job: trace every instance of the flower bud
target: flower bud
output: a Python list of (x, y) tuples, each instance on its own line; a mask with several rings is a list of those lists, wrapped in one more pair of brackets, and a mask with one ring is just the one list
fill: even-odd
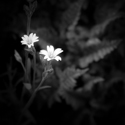
[(15, 50), (15, 54), (14, 55), (17, 61), (20, 62), (22, 61), (22, 59), (18, 52)]

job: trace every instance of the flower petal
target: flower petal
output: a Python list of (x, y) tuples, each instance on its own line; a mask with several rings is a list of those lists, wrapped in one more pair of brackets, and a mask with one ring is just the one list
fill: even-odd
[(24, 39), (20, 42), (23, 44), (27, 44), (27, 40), (23, 37), (22, 39)]
[(26, 35), (24, 35), (24, 38), (27, 39), (29, 37)]
[(40, 40), (36, 40), (32, 42), (34, 42), (34, 43), (39, 41)]
[(33, 43), (39, 41), (39, 39), (37, 38), (32, 38)]
[(61, 48), (57, 48), (54, 52), (54, 57), (55, 57), (59, 54), (63, 52), (63, 51)]
[(43, 58), (48, 60), (46, 61), (50, 61), (52, 59), (47, 56), (43, 56), (45, 57)]
[(50, 53), (50, 48), (47, 44), (47, 52)]
[(39, 41), (38, 36), (37, 38), (36, 34), (30, 33), (29, 37), (28, 35), (24, 35), (22, 38), (22, 39), (21, 43), (24, 44), (26, 44), (30, 49), (32, 45), (33, 46), (34, 46), (34, 42), (35, 42)]
[(23, 42), (21, 42), (23, 46), (24, 44), (27, 45), (27, 43)]
[(33, 33), (32, 32), (29, 36), (31, 39), (33, 37)]
[(48, 59), (49, 58), (46, 54), (46, 56), (44, 56), (44, 59)]
[(23, 40), (24, 41), (27, 39), (25, 37), (21, 37)]
[(48, 56), (48, 52), (46, 50), (42, 50), (38, 53), (40, 54), (44, 54), (42, 55)]
[(47, 58), (47, 61), (53, 60), (51, 58)]
[(60, 60), (61, 62), (61, 57), (60, 56), (56, 56), (55, 59), (55, 60), (59, 61)]
[(51, 44), (50, 46), (50, 53), (53, 54), (54, 52), (54, 48)]
[(34, 32), (33, 37), (36, 37), (36, 34)]

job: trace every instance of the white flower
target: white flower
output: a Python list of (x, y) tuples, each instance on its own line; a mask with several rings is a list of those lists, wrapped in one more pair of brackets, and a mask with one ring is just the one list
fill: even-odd
[(38, 36), (37, 38), (36, 34), (31, 33), (29, 36), (25, 35), (21, 38), (24, 39), (20, 42), (23, 44), (25, 44), (30, 48), (32, 47), (30, 46), (34, 46), (34, 43), (38, 41)]
[(60, 56), (56, 56), (59, 54), (63, 52), (64, 51), (60, 48), (58, 48), (54, 50), (54, 48), (52, 45), (48, 46), (47, 47), (47, 52), (46, 50), (42, 50), (38, 53), (41, 54), (45, 55), (44, 58), (45, 59), (47, 59), (47, 61), (53, 60), (54, 59), (58, 61), (62, 59), (61, 58)]

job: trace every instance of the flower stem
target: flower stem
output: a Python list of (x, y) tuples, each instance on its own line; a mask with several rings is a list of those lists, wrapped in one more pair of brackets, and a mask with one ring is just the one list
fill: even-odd
[[(44, 77), (42, 79), (40, 83), (34, 91), (29, 100), (25, 106), (23, 110), (23, 112), (27, 109), (28, 109), (32, 102), (37, 92), (40, 88), (40, 87), (44, 81), (46, 77), (48, 74), (47, 72), (46, 72)], [(48, 87), (47, 85), (46, 89)], [(43, 88), (44, 88), (44, 87), (43, 86)]]
[(37, 90), (47, 89), (45, 88), (50, 88), (52, 86), (42, 86), (44, 87), (41, 87)]
[[(25, 82), (27, 82), (28, 72), (28, 53), (29, 52), (25, 51), (25, 66), (26, 70), (25, 77)], [(31, 15), (29, 13), (27, 16), (27, 35), (29, 35), (30, 29)]]
[[(35, 88), (35, 79), (36, 67), (36, 54), (35, 56), (36, 52), (34, 52), (33, 55), (33, 70), (34, 68), (33, 77), (33, 85), (32, 83), (33, 87), (33, 91)], [(34, 49), (35, 51), (35, 48)]]
[(35, 96), (37, 91), (34, 91), (32, 95), (27, 103), (23, 109), (23, 113), (26, 109), (28, 109), (32, 102)]
[(39, 89), (43, 83), (48, 74), (47, 72), (46, 72), (44, 77), (42, 79), (40, 83), (36, 89), (36, 91), (39, 90)]
[(20, 62), (25, 74), (26, 74), (26, 70), (24, 65), (22, 61)]
[(30, 29), (31, 17), (30, 13), (27, 17), (27, 35), (29, 35)]

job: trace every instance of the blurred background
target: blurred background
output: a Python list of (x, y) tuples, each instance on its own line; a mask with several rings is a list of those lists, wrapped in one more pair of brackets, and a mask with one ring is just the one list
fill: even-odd
[[(26, 34), (27, 18), (24, 8), (24, 4), (28, 6), (28, 0), (2, 0), (0, 3), (0, 79), (0, 124), (2, 125), (6, 124), (11, 125), (40, 125), (55, 124), (62, 125), (66, 124), (73, 125), (103, 125), (107, 124), (120, 125), (125, 125), (125, 0), (50, 0), (37, 0), (37, 7), (31, 18), (31, 23), (30, 32), (36, 33), (39, 38), (39, 42), (34, 44), (37, 52), (37, 53), (42, 49), (46, 49), (46, 45), (52, 45), (56, 48), (61, 48), (65, 51), (61, 55), (63, 61), (59, 62), (53, 61), (52, 65), (55, 72), (45, 80), (44, 85), (48, 85), (52, 88), (42, 90), (38, 92), (32, 104), (26, 113), (22, 121), (19, 120), (22, 109), (28, 100), (31, 94), (27, 86), (23, 84), (23, 70), (19, 62), (15, 60), (14, 53), (16, 49), (22, 58), (23, 62), (25, 61), (24, 54), (24, 47), (21, 43), (21, 37)], [(40, 81), (43, 69), (38, 60), (37, 62), (36, 81), (36, 85), (38, 85)], [(26, 90), (22, 101), (21, 97), (23, 89)], [(35, 0), (31, 0), (32, 4)]]

